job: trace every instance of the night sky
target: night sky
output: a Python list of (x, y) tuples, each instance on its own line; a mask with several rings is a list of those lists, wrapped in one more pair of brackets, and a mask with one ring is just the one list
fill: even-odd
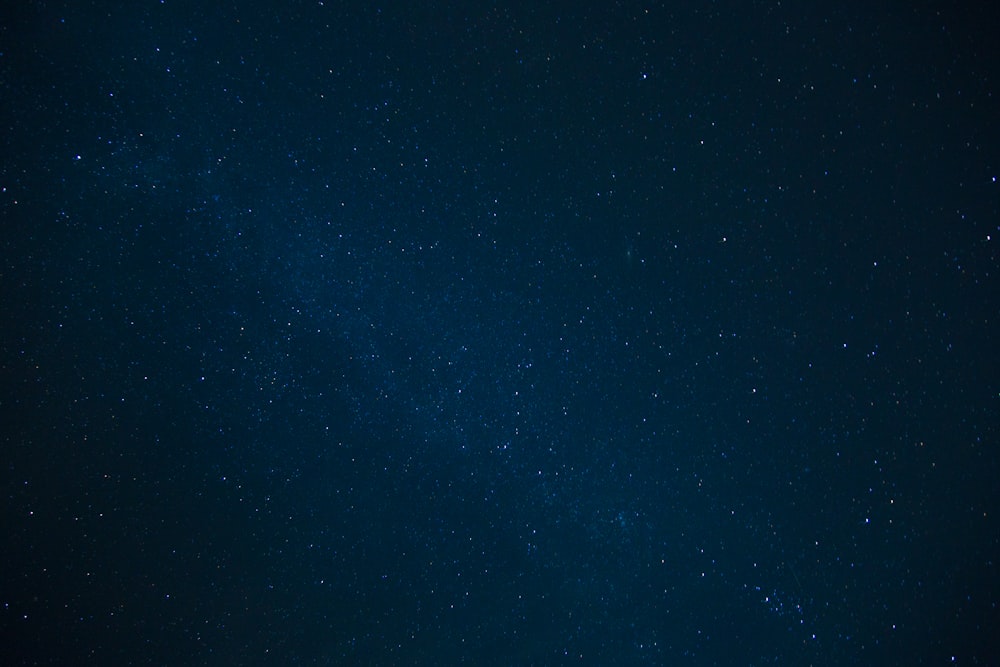
[(1000, 223), (1000, 22), (987, 3), (945, 3), (613, 2), (225, 2), (136, 0), (131, 2), (8, 1), (0, 12), (0, 450), (3, 513), (0, 600), (3, 664), (275, 665), (1000, 665), (1000, 449), (1000, 359), (997, 348)]

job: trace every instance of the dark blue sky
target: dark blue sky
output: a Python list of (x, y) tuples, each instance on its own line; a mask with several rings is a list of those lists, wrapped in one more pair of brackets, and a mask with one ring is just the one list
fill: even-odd
[(855, 3), (820, 10), (769, 3), (553, 3), (544, 7), (454, 3), (164, 3), (28, 3), (0, 14), (0, 210), (5, 231), (0, 248), (0, 428), (5, 514), (0, 620), (12, 664), (692, 664), (989, 664), (1000, 659), (990, 635), (998, 626), (998, 367), (995, 353), (999, 193), (996, 16), (930, 2), (888, 10)]

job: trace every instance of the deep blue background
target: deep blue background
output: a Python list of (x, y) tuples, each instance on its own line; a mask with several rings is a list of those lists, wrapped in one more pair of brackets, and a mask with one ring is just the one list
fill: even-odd
[(998, 662), (998, 467), (997, 254), (1000, 212), (996, 16), (931, 1), (887, 9), (856, 2), (809, 10), (772, 3), (558, 3), (504, 7), (481, 3), (143, 2), (24, 2), (0, 15), (0, 439), (4, 506), (0, 622), (8, 664), (722, 664), (992, 664)]

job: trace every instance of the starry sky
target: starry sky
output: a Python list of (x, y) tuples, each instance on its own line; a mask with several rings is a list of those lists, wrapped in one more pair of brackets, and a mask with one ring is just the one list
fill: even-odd
[(1000, 104), (995, 39), (1000, 23), (986, 3), (840, 3), (827, 7), (763, 1), (522, 3), (138, 0), (130, 2), (8, 2), (0, 14), (0, 439), (3, 510), (0, 622), (8, 664), (718, 665), (997, 664), (1000, 603), (998, 284)]

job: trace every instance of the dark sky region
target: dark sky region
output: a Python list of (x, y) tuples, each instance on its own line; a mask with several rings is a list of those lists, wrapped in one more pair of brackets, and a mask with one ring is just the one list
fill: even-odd
[(1000, 665), (998, 281), (1000, 186), (997, 14), (990, 3), (594, 2), (134, 2), (9, 1), (0, 12), (0, 451), (3, 515), (0, 612), (5, 665)]

